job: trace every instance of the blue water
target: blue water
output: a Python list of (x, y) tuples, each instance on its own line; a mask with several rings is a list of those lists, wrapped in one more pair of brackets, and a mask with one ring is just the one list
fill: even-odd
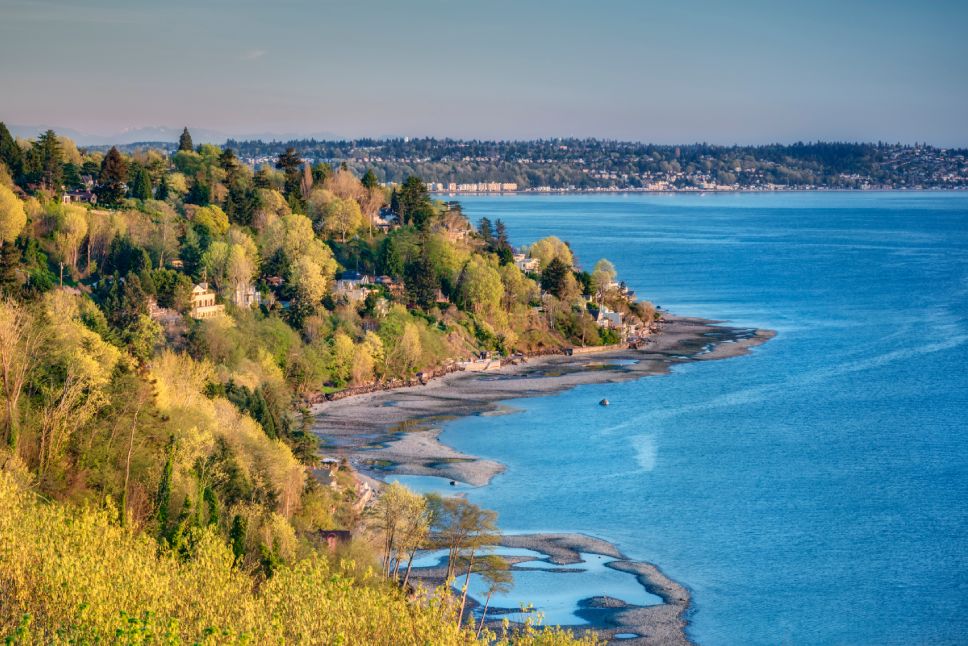
[[(514, 586), (510, 590), (494, 592), (490, 600), (489, 615), (493, 620), (497, 614), (520, 623), (539, 614), (543, 625), (581, 625), (589, 623), (575, 613), (580, 601), (588, 597), (584, 589), (608, 589), (611, 595), (632, 604), (646, 606), (661, 603), (661, 598), (645, 590), (634, 577), (606, 566), (615, 559), (603, 555), (580, 553), (581, 562), (565, 565), (554, 564), (543, 554), (529, 549), (501, 547), (489, 552), (502, 556), (515, 556), (531, 558), (513, 566)], [(446, 560), (448, 550), (437, 550), (422, 554), (414, 560), (414, 568), (442, 565)], [(468, 589), (469, 595), (479, 600), (483, 604), (487, 596), (488, 585), (478, 573), (470, 577)], [(463, 576), (458, 575), (453, 586), (460, 591), (464, 583)], [(481, 607), (476, 614), (480, 618)]]
[[(690, 636), (701, 644), (935, 644), (968, 642), (968, 369), (968, 194), (816, 194), (527, 196), (463, 198), (466, 214), (504, 219), (516, 245), (554, 233), (569, 241), (586, 267), (607, 256), (637, 293), (676, 313), (722, 319), (777, 330), (778, 336), (746, 357), (678, 366), (671, 375), (625, 383), (581, 387), (555, 396), (513, 401), (517, 414), (462, 419), (449, 423), (441, 439), (457, 449), (503, 462), (509, 468), (489, 486), (466, 491), (473, 500), (498, 512), (504, 529), (584, 531), (613, 541), (631, 557), (652, 561), (694, 592)], [(588, 596), (610, 591), (587, 588)], [(607, 395), (610, 407), (595, 405)]]

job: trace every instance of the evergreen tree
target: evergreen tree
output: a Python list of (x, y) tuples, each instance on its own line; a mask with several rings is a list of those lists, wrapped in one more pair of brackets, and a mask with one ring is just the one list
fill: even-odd
[(99, 204), (111, 206), (119, 203), (127, 193), (128, 168), (127, 163), (116, 147), (112, 147), (105, 157), (102, 163), (96, 189)]
[(20, 263), (20, 250), (12, 243), (4, 241), (0, 241), (0, 295), (12, 296), (18, 287), (18, 283), (16, 271)]
[(301, 170), (302, 164), (302, 160), (294, 148), (290, 147), (284, 152), (279, 154), (276, 163), (276, 168), (282, 170), (285, 175), (285, 184), (284, 193), (288, 199), (294, 195), (298, 197), (299, 195), (302, 176)]
[(19, 182), (23, 174), (24, 169), (23, 164), (23, 154), (19, 146), (3, 122), (0, 122), (0, 159), (7, 167), (12, 177), (15, 181)]
[(166, 461), (164, 466), (162, 475), (156, 495), (155, 501), (156, 511), (156, 517), (159, 523), (159, 530), (160, 534), (164, 535), (167, 528), (169, 519), (173, 474), (174, 456), (175, 446), (174, 437), (169, 439), (166, 451)]
[(153, 198), (153, 190), (149, 173), (144, 168), (139, 166), (134, 175), (134, 179), (132, 183), (131, 192), (131, 197), (141, 200), (147, 200)]
[(33, 144), (30, 155), (32, 169), (36, 175), (36, 179), (47, 189), (56, 192), (61, 190), (63, 177), (63, 163), (61, 147), (56, 135), (53, 130), (47, 130)]
[(167, 179), (167, 175), (162, 175), (162, 177), (155, 197), (159, 200), (164, 201), (168, 200), (170, 193), (169, 187)]
[(207, 206), (211, 203), (212, 191), (212, 187), (200, 179), (196, 179), (185, 198), (185, 203), (195, 204), (201, 206)]
[(558, 297), (563, 293), (566, 283), (566, 279), (567, 275), (570, 271), (569, 267), (563, 262), (555, 256), (542, 272), (541, 279), (541, 288), (546, 291), (553, 294)]
[(433, 213), (433, 209), (427, 187), (418, 177), (408, 176), (401, 187), (398, 198), (398, 216), (402, 224), (412, 224), (421, 229), (429, 221)]
[(226, 147), (222, 152), (219, 159), (219, 164), (222, 169), (229, 172), (237, 168), (239, 163), (237, 158), (233, 149)]
[(272, 187), (271, 175), (268, 167), (263, 166), (254, 174), (253, 181), (253, 186), (258, 189), (271, 189)]
[(378, 179), (375, 174), (371, 168), (367, 168), (367, 169), (362, 178), (361, 182), (367, 190), (371, 189), (379, 185)]
[(320, 184), (333, 175), (333, 170), (331, 164), (324, 162), (318, 162), (312, 167), (313, 179), (314, 183)]
[(71, 190), (82, 188), (83, 184), (78, 166), (74, 163), (68, 162), (63, 165), (63, 183), (65, 187)]
[(187, 127), (185, 127), (179, 139), (179, 144), (178, 151), (193, 151), (194, 149), (192, 138)]
[(506, 226), (502, 220), (498, 219), (495, 223), (495, 247), (509, 246), (509, 242), (507, 233)]
[(406, 265), (404, 272), (404, 281), (411, 304), (426, 310), (435, 304), (438, 291), (440, 287), (440, 281), (435, 266), (427, 255), (423, 253)]
[(486, 245), (490, 248), (493, 243), (494, 237), (491, 221), (486, 217), (482, 217), (480, 221), (478, 229), (481, 236)]

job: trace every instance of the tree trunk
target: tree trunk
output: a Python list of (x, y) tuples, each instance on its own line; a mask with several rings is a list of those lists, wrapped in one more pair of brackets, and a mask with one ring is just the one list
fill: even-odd
[(127, 526), (129, 523), (129, 517), (127, 508), (128, 498), (128, 491), (130, 475), (130, 465), (137, 422), (141, 407), (140, 402), (132, 422), (126, 459), (124, 486), (122, 494), (121, 515), (122, 526)]
[(463, 615), (467, 598), (469, 585), (469, 580), (472, 570), (474, 562), (474, 552), (472, 552), (469, 561), (462, 593), (460, 612), (458, 619), (458, 628), (460, 628), (463, 622)]
[(485, 624), (486, 618), (486, 614), (489, 607), (489, 602), (493, 592), (492, 590), (489, 590), (486, 598), (486, 602), (484, 607), (482, 613), (480, 624), (477, 631), (477, 638), (479, 639), (482, 631)]
[(408, 564), (405, 573), (404, 579), (402, 583), (403, 587), (406, 587), (411, 573), (412, 565), (415, 556), (416, 548), (415, 548), (409, 553)]

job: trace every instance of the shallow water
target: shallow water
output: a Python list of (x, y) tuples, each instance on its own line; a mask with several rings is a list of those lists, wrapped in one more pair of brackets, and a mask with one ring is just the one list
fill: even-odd
[[(629, 557), (652, 561), (694, 592), (690, 636), (702, 644), (886, 644), (963, 643), (968, 632), (968, 455), (965, 440), (968, 406), (968, 194), (817, 194), (528, 196), (461, 198), (470, 217), (503, 218), (516, 245), (554, 233), (569, 241), (586, 267), (608, 256), (634, 290), (671, 311), (775, 329), (779, 336), (743, 358), (678, 366), (671, 375), (625, 383), (584, 386), (555, 396), (513, 401), (516, 414), (462, 419), (447, 424), (441, 440), (462, 451), (498, 460), (509, 466), (490, 486), (464, 491), (474, 501), (498, 511), (502, 528), (517, 531), (583, 531), (615, 542)], [(597, 583), (581, 585), (578, 598), (612, 593)], [(568, 586), (566, 574), (546, 584)], [(606, 395), (611, 406), (596, 405)]]
[[(540, 611), (543, 624), (580, 625), (588, 623), (574, 613), (579, 602), (589, 596), (583, 592), (587, 589), (609, 589), (611, 596), (634, 605), (647, 606), (661, 603), (661, 598), (648, 592), (631, 576), (607, 566), (614, 558), (596, 554), (580, 553), (581, 563), (559, 565), (550, 562), (545, 555), (529, 549), (500, 547), (490, 552), (497, 555), (530, 557), (534, 560), (524, 561), (514, 566), (514, 587), (506, 592), (496, 592), (492, 596), (488, 613), (492, 619), (499, 615), (517, 621), (522, 621)], [(414, 560), (414, 567), (427, 567), (439, 565), (446, 559), (447, 550), (437, 550), (422, 554)], [(469, 584), (469, 595), (483, 602), (487, 595), (487, 585), (480, 575), (472, 574)], [(459, 589), (463, 586), (464, 578), (459, 576), (454, 585)], [(520, 611), (533, 606), (534, 610), (530, 612)]]

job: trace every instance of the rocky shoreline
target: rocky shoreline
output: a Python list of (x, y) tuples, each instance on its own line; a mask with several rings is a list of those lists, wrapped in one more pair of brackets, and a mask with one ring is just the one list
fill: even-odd
[[(336, 457), (346, 457), (370, 485), (377, 489), (388, 474), (438, 476), (475, 486), (485, 486), (505, 465), (467, 455), (437, 441), (445, 421), (469, 415), (500, 415), (513, 411), (502, 401), (553, 394), (583, 384), (619, 382), (668, 373), (672, 365), (688, 362), (723, 359), (743, 355), (774, 336), (773, 331), (725, 326), (716, 321), (666, 315), (658, 332), (639, 348), (571, 356), (551, 355), (528, 359), (494, 372), (479, 373), (453, 372), (419, 385), (371, 392), (313, 405), (314, 430), (323, 441), (323, 451)], [(628, 560), (615, 545), (584, 534), (505, 534), (501, 544), (507, 547), (525, 547), (547, 555), (554, 564), (580, 563), (580, 551), (614, 557), (607, 567), (633, 574), (648, 591), (660, 597), (664, 603), (652, 606), (633, 606), (605, 596), (591, 596), (583, 601), (578, 612), (598, 634), (624, 644), (689, 644), (685, 631), (690, 601), (688, 589), (665, 576), (654, 564)], [(434, 582), (434, 568), (424, 568), (419, 577)]]

